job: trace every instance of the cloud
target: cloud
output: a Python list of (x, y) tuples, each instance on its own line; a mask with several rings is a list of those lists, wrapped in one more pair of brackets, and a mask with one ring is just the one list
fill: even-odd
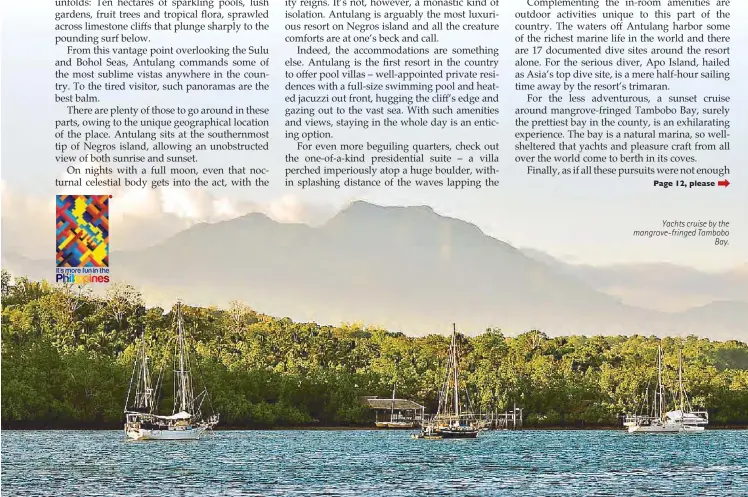
[[(253, 212), (264, 213), (276, 221), (318, 224), (332, 216), (337, 210), (331, 205), (310, 204), (291, 194), (287, 194), (267, 202), (258, 202), (234, 198), (228, 195), (216, 195), (204, 189), (177, 187), (144, 188), (137, 186), (107, 188), (93, 187), (75, 187), (65, 186), (57, 191), (62, 194), (101, 194), (103, 189), (113, 195), (110, 205), (111, 241), (113, 250), (133, 250), (153, 245), (197, 223), (205, 222), (210, 223), (232, 219)], [(31, 258), (48, 258), (53, 256), (52, 245), (55, 210), (55, 199), (51, 198), (28, 195), (15, 191), (3, 180), (0, 184), (2, 195), (2, 240), (3, 250), (10, 250)], [(74, 179), (66, 175), (60, 179)], [(99, 179), (108, 178), (100, 174)]]

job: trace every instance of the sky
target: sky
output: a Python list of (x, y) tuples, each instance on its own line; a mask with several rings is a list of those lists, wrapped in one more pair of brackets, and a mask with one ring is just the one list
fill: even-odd
[[(533, 247), (570, 262), (593, 264), (669, 262), (707, 270), (722, 270), (748, 263), (748, 173), (744, 164), (747, 100), (741, 88), (746, 72), (746, 60), (737, 54), (730, 59), (731, 82), (678, 83), (676, 94), (730, 94), (732, 151), (698, 156), (700, 166), (729, 166), (729, 188), (682, 189), (653, 187), (655, 177), (605, 178), (599, 176), (554, 178), (526, 175), (524, 166), (514, 162), (514, 108), (525, 103), (524, 95), (513, 90), (515, 36), (525, 30), (515, 30), (516, 24), (536, 21), (515, 19), (512, 8), (500, 8), (502, 29), (491, 36), (439, 33), (439, 45), (445, 48), (483, 46), (500, 48), (500, 126), (482, 130), (381, 128), (364, 132), (335, 132), (336, 141), (404, 142), (409, 143), (474, 141), (501, 144), (500, 186), (475, 190), (396, 188), (303, 190), (283, 187), (284, 155), (297, 146), (284, 138), (284, 62), (294, 55), (295, 45), (284, 43), (283, 2), (272, 2), (269, 32), (174, 34), (154, 35), (153, 46), (205, 46), (262, 45), (270, 49), (270, 91), (227, 92), (179, 93), (105, 92), (99, 95), (108, 105), (214, 107), (236, 104), (271, 107), (271, 153), (216, 153), (200, 155), (200, 167), (239, 165), (269, 167), (271, 186), (266, 188), (119, 189), (112, 192), (112, 250), (127, 249), (154, 243), (197, 222), (210, 222), (259, 211), (279, 221), (319, 223), (358, 198), (382, 205), (429, 205), (439, 214), (471, 221), (488, 234), (518, 247)], [(54, 136), (55, 120), (66, 118), (64, 105), (54, 103), (54, 60), (67, 57), (63, 46), (55, 46), (54, 15), (40, 0), (31, 0), (6, 7), (2, 36), (2, 200), (3, 248), (39, 258), (51, 249), (55, 193), (106, 193), (98, 191), (68, 191), (54, 187), (54, 178), (65, 178), (63, 168), (55, 161)], [(731, 223), (728, 247), (716, 247), (712, 238), (684, 239), (649, 239), (632, 237), (633, 230), (659, 229), (663, 220), (725, 220)], [(746, 46), (746, 4), (741, 2), (730, 8), (733, 39), (732, 48)]]

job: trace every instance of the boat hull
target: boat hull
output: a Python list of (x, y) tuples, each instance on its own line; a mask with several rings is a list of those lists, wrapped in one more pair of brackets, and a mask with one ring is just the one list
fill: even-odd
[(664, 423), (666, 424), (644, 425), (629, 425), (627, 429), (629, 433), (700, 433), (705, 431), (705, 426), (685, 425), (678, 423)]
[(198, 440), (205, 431), (205, 428), (199, 427), (189, 429), (171, 430), (131, 429), (125, 431), (129, 440), (173, 440), (177, 441), (186, 440)]
[(664, 424), (662, 425), (637, 425), (628, 427), (628, 433), (681, 433), (681, 426), (677, 425), (669, 424)]
[(684, 425), (682, 429), (683, 432), (690, 433), (700, 433), (705, 431), (705, 427), (703, 426)]
[(651, 427), (628, 427), (628, 433), (650, 433), (669, 434), (673, 434), (680, 433), (680, 429), (672, 429), (668, 428), (658, 429), (654, 429)]
[(470, 439), (477, 438), (479, 430), (451, 430), (447, 429), (445, 430), (440, 430), (437, 432), (440, 437), (447, 439)]
[(435, 440), (440, 440), (444, 438), (438, 435), (431, 435), (420, 433), (416, 434), (412, 434), (411, 437), (413, 439)]
[(376, 425), (377, 428), (390, 429), (412, 429), (417, 427), (416, 423), (412, 422), (377, 422)]

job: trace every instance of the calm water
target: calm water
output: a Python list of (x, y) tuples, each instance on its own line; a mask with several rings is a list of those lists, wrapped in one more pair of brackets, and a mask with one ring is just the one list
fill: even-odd
[(748, 431), (715, 431), (685, 435), (631, 435), (613, 431), (555, 431), (483, 432), (478, 440), (410, 440), (409, 432), (379, 431), (273, 431), (221, 432), (197, 442), (123, 442), (121, 431), (97, 432), (2, 432), (2, 496), (316, 496), (562, 496), (748, 496)]

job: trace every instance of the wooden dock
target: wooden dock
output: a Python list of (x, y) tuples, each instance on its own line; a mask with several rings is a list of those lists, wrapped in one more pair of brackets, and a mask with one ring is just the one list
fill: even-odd
[(485, 428), (495, 430), (514, 430), (521, 429), (523, 425), (523, 409), (515, 406), (512, 410), (503, 413), (491, 412), (483, 415), (484, 425)]

